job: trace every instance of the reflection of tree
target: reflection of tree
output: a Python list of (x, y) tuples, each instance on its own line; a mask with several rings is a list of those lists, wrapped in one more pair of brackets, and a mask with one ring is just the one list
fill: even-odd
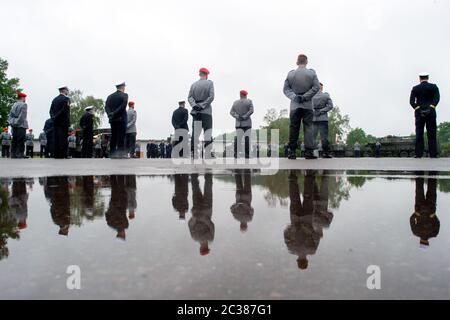
[(440, 179), (439, 182), (439, 191), (445, 193), (450, 193), (450, 179)]
[(0, 180), (0, 243), (0, 260), (3, 260), (9, 256), (9, 250), (7, 246), (7, 242), (9, 238), (14, 239), (20, 239), (19, 231), (17, 227), (17, 220), (13, 216), (9, 214), (8, 209), (8, 201), (9, 191), (8, 193), (9, 182)]

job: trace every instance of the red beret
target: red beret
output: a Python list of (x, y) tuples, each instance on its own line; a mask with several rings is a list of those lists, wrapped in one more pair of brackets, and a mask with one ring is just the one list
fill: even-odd
[(206, 75), (210, 74), (209, 70), (206, 68), (202, 68), (198, 71), (201, 73), (208, 74)]
[(134, 106), (135, 104), (135, 102), (131, 101), (127, 104), (130, 106)]
[(18, 92), (17, 95), (19, 98), (27, 97), (27, 95), (26, 94), (22, 92)]
[(241, 90), (240, 92), (240, 96), (241, 95), (247, 96), (248, 94), (249, 93), (245, 90)]
[(25, 222), (19, 222), (18, 224), (18, 228), (21, 230), (23, 230), (27, 228), (27, 223)]

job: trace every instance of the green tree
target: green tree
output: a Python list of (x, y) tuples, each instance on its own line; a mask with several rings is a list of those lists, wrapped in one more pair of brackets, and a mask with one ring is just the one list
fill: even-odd
[(2, 128), (7, 126), (7, 121), (10, 110), (12, 105), (16, 100), (17, 92), (20, 91), (19, 86), (19, 78), (14, 78), (8, 79), (7, 75), (8, 63), (6, 60), (0, 58), (0, 127)]
[(328, 115), (329, 119), (329, 140), (331, 144), (335, 143), (337, 137), (342, 137), (348, 133), (351, 129), (350, 124), (350, 119), (348, 115), (343, 115), (340, 110), (341, 109), (337, 106), (330, 111)]
[(377, 139), (375, 136), (368, 134), (361, 128), (354, 128), (348, 133), (347, 138), (347, 147), (352, 148), (357, 141), (363, 146), (367, 145), (369, 143), (375, 143)]
[(438, 125), (437, 131), (437, 135), (438, 141), (440, 146), (441, 156), (447, 157), (450, 156), (450, 122), (443, 122)]
[(71, 128), (76, 129), (80, 129), (79, 122), (81, 118), (84, 113), (87, 106), (93, 106), (94, 118), (94, 128), (98, 128), (105, 114), (104, 105), (104, 101), (91, 96), (84, 97), (82, 91), (78, 90), (75, 90), (70, 92), (69, 96), (71, 101), (71, 105), (70, 124)]

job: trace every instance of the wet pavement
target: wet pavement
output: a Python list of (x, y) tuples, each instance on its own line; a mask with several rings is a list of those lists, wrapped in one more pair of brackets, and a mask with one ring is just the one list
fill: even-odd
[[(445, 172), (302, 171), (282, 170), (275, 175), (265, 175), (258, 171), (238, 170), (220, 173), (161, 175), (52, 176), (40, 178), (0, 178), (0, 298), (63, 299), (294, 299), (450, 299), (450, 175)], [(68, 265), (81, 267), (81, 290), (68, 290), (66, 286)], [(381, 290), (368, 290), (367, 285), (367, 268), (373, 265), (381, 268)]]

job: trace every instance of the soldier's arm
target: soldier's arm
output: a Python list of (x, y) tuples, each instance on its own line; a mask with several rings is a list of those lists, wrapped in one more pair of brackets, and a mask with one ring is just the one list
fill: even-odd
[(136, 113), (133, 113), (129, 121), (128, 120), (127, 128), (129, 128), (136, 124)]
[(434, 109), (439, 104), (440, 100), (440, 94), (439, 89), (436, 85), (436, 88), (433, 99), (433, 103)]
[(314, 71), (313, 81), (313, 85), (311, 89), (304, 94), (303, 95), (303, 99), (306, 101), (310, 101), (320, 90), (320, 83), (318, 79), (317, 75)]
[(411, 92), (410, 99), (410, 104), (413, 109), (417, 109), (418, 107), (416, 100), (416, 96), (414, 88), (413, 88)]
[(240, 115), (236, 112), (235, 107), (234, 103), (230, 111), (230, 114), (233, 118), (238, 119), (239, 119)]
[(211, 81), (211, 85), (210, 85), (208, 98), (203, 102), (200, 105), (202, 109), (206, 108), (209, 105), (214, 101), (215, 95), (214, 89), (214, 85)]
[(24, 104), (20, 110), (20, 112), (18, 118), (18, 123), (23, 123), (27, 118), (27, 104)]
[(327, 102), (325, 108), (324, 108), (320, 111), (324, 112), (328, 112), (332, 110), (334, 106), (332, 99), (329, 97), (328, 96)]
[(192, 85), (189, 92), (188, 101), (192, 108), (193, 106), (193, 108), (197, 105), (195, 100), (193, 96), (193, 92), (194, 90), (193, 85)]
[(295, 99), (297, 95), (296, 94), (292, 89), (289, 80), (288, 76), (285, 81), (283, 91), (286, 97), (290, 99), (290, 100), (294, 100)]
[(187, 123), (189, 119), (189, 112), (186, 110), (185, 110), (183, 119), (183, 123)]
[(244, 116), (245, 119), (248, 119), (254, 112), (254, 108), (253, 103), (250, 99), (250, 103), (249, 110)]

